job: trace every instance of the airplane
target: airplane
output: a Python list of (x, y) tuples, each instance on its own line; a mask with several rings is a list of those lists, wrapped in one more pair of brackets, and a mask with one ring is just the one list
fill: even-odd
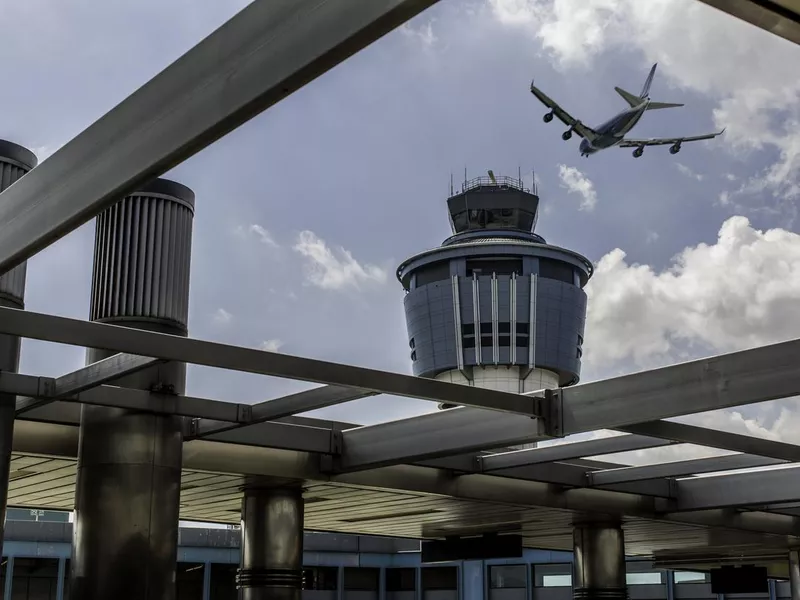
[(641, 92), (638, 96), (617, 87), (613, 88), (628, 103), (630, 108), (626, 109), (596, 128), (591, 128), (574, 118), (533, 84), (532, 80), (530, 91), (539, 100), (551, 110), (544, 115), (544, 121), (549, 124), (555, 116), (570, 128), (561, 135), (563, 140), (569, 140), (574, 132), (582, 138), (579, 149), (582, 157), (586, 157), (601, 150), (616, 146), (624, 148), (634, 148), (633, 157), (641, 157), (646, 146), (671, 145), (669, 150), (671, 154), (676, 154), (681, 150), (681, 143), (712, 139), (724, 133), (725, 129), (719, 132), (695, 136), (663, 138), (634, 139), (625, 137), (642, 117), (645, 111), (651, 110), (685, 106), (681, 104), (650, 101), (649, 92), (658, 63), (652, 66)]

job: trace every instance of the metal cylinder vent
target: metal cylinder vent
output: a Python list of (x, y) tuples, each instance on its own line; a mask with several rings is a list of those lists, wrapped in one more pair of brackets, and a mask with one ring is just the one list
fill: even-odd
[(98, 216), (96, 225), (94, 266), (90, 318), (94, 321), (119, 323), (130, 322), (142, 327), (170, 330), (177, 329), (179, 333), (186, 333), (188, 321), (188, 295), (191, 255), (192, 227), (194, 211), (194, 193), (187, 187), (167, 179), (155, 179)]
[[(37, 165), (38, 161), (33, 152), (15, 143), (0, 139), (0, 192), (4, 191)], [(24, 308), (24, 296), (26, 277), (27, 263), (23, 262), (6, 273), (0, 275), (0, 303), (5, 306), (16, 308)]]

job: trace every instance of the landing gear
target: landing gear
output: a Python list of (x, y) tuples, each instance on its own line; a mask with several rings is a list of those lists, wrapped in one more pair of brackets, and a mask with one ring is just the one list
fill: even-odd
[(562, 139), (565, 141), (569, 140), (572, 136), (572, 130), (566, 130), (562, 135)]
[(675, 154), (676, 154), (680, 151), (681, 147), (680, 143), (676, 143), (669, 148), (669, 152), (674, 155)]
[(554, 117), (554, 113), (552, 111), (548, 113), (546, 113), (543, 117), (544, 123), (548, 123), (552, 121)]
[(632, 152), (633, 157), (638, 158), (642, 156), (644, 148), (642, 147), (638, 147)]

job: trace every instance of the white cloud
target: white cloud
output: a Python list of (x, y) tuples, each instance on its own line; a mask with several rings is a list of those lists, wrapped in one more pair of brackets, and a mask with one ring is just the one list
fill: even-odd
[(559, 176), (562, 183), (562, 187), (566, 188), (570, 193), (574, 193), (580, 195), (582, 199), (580, 205), (580, 209), (589, 211), (593, 210), (597, 202), (597, 194), (593, 182), (575, 167), (569, 167), (559, 164)]
[(528, 27), (561, 69), (590, 64), (594, 57), (609, 49), (634, 50), (644, 57), (642, 74), (649, 63), (658, 62), (661, 76), (680, 86), (713, 97), (718, 103), (712, 115), (717, 128), (727, 127), (725, 147), (735, 152), (768, 149), (777, 152), (778, 158), (769, 166), (748, 178), (735, 193), (763, 205), (771, 195), (775, 211), (782, 215), (789, 227), (796, 216), (795, 202), (800, 196), (800, 62), (797, 58), (797, 49), (766, 32), (694, 0), (594, 0), (489, 0), (493, 11), (500, 22)]
[(275, 240), (270, 232), (260, 225), (256, 224), (252, 224), (248, 226), (237, 226), (235, 233), (240, 236), (244, 237), (249, 235), (254, 236), (264, 245), (274, 248), (279, 248), (280, 246)]
[(433, 30), (433, 24), (436, 19), (430, 19), (425, 24), (418, 26), (413, 25), (409, 23), (404, 23), (400, 28), (402, 34), (415, 43), (417, 43), (424, 48), (430, 48), (439, 40)]
[(646, 235), (646, 242), (649, 244), (655, 243), (660, 237), (658, 233), (654, 231), (648, 231)]
[(278, 352), (279, 350), (284, 344), (280, 339), (269, 339), (262, 342), (259, 347), (261, 350), (271, 352)]
[(776, 342), (800, 336), (800, 235), (783, 229), (760, 231), (753, 228), (744, 216), (728, 218), (721, 226), (716, 243), (686, 247), (666, 270), (658, 271), (647, 265), (629, 264), (624, 251), (615, 249), (601, 258), (587, 288), (589, 297), (585, 351), (586, 362), (594, 368), (610, 368), (628, 360), (646, 368), (684, 358), (699, 350), (707, 354), (732, 351)]
[(340, 290), (351, 286), (357, 288), (366, 283), (384, 283), (387, 279), (386, 269), (370, 264), (361, 264), (354, 258), (350, 252), (340, 247), (334, 251), (328, 247), (326, 243), (311, 231), (306, 230), (299, 233), (294, 249), (307, 259), (307, 281), (311, 284), (327, 290)]
[(677, 168), (681, 173), (690, 178), (696, 179), (698, 181), (702, 181), (704, 178), (704, 176), (695, 172), (689, 167), (681, 163), (675, 163)]
[(225, 309), (220, 307), (214, 314), (213, 319), (214, 322), (219, 325), (224, 325), (229, 323), (233, 320), (233, 315)]

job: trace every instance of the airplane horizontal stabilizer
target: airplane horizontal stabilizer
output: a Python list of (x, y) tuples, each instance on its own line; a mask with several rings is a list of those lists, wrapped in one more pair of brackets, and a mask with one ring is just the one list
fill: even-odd
[(647, 110), (652, 110), (684, 106), (684, 104), (680, 103), (651, 102), (647, 105)]
[(643, 99), (619, 87), (614, 87), (615, 91), (632, 107), (639, 106), (643, 101)]

